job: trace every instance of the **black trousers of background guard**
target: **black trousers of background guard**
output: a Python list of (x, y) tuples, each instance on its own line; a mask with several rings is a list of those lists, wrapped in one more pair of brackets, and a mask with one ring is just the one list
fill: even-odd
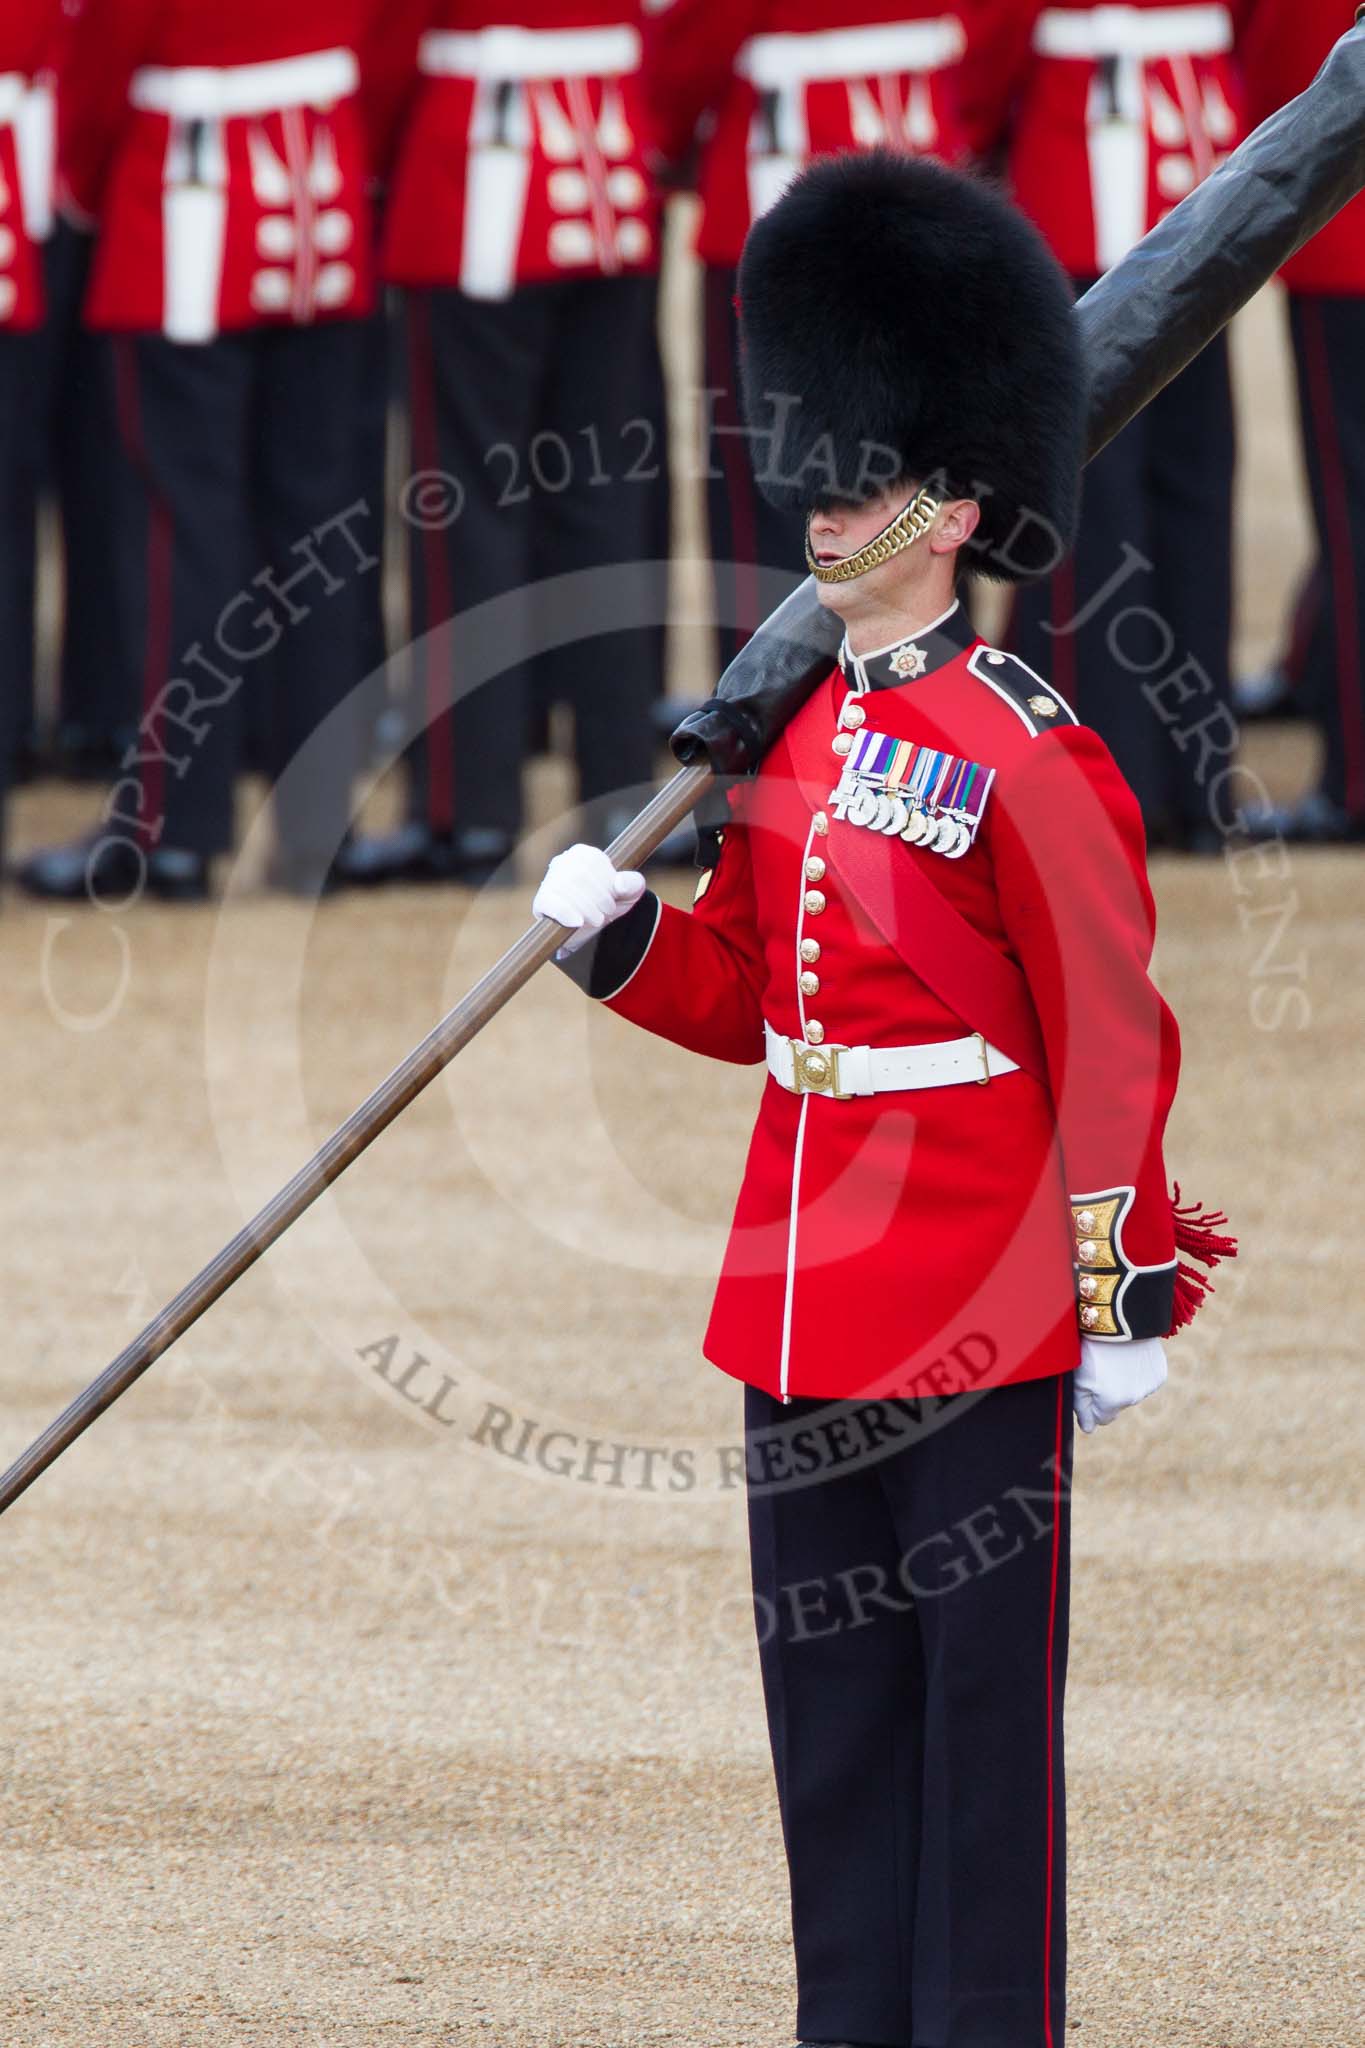
[(1289, 300), (1303, 439), (1322, 573), (1296, 706), (1319, 724), (1323, 738), (1321, 789), (1356, 820), (1365, 825), (1365, 395), (1361, 372), (1365, 361), (1365, 297), (1294, 294)]
[[(1210, 682), (1181, 702), (1173, 692), (1164, 701), (1175, 727), (1190, 725), (1229, 705), (1232, 578), (1232, 501), (1235, 455), (1234, 422), (1226, 337), (1219, 336), (1131, 422), (1085, 470), (1075, 552), (1048, 581), (1018, 591), (1009, 642), (1022, 659), (1056, 687), (1083, 719), (1100, 733), (1137, 796), (1150, 832), (1178, 836), (1209, 823), (1208, 799), (1197, 778), (1202, 753), (1198, 741), (1179, 747), (1171, 724), (1142, 692), (1194, 657)], [(1120, 616), (1144, 606), (1163, 622)], [(1087, 609), (1113, 580), (1116, 588), (1091, 614)], [(1134, 569), (1132, 550), (1153, 566)]]
[(36, 446), (34, 408), (41, 361), (41, 335), (0, 331), (0, 800), (13, 779), (18, 753), (27, 736), (33, 715), (33, 589)]
[(79, 726), (85, 746), (110, 747), (127, 742), (138, 715), (136, 691), (126, 662), (118, 661), (120, 591), (115, 552), (120, 468), (110, 336), (84, 328), (81, 316), (95, 238), (59, 220), (43, 252), (49, 314), (42, 339), (46, 484), (54, 494), (61, 524), (64, 594), (57, 724)]
[[(651, 708), (662, 684), (666, 573), (631, 566), (666, 563), (668, 552), (667, 449), (653, 277), (589, 278), (523, 285), (504, 301), (477, 300), (452, 287), (409, 294), (412, 470), (455, 480), (459, 513), (444, 524), (414, 503), (411, 575), (413, 649), (409, 757), (411, 814), (440, 835), (468, 827), (516, 835), (522, 823), (522, 770), (529, 737), (533, 672), (539, 701), (566, 701), (573, 713), (580, 802), (604, 804), (650, 780), (653, 767)], [(466, 609), (549, 578), (616, 566), (624, 577), (642, 574), (656, 624), (617, 630), (599, 608), (583, 612), (570, 638), (528, 663), (518, 658), (444, 710), (437, 708), (451, 685), (449, 645), (443, 636), (424, 648), (420, 637)]]
[(712, 265), (705, 268), (703, 282), (704, 354), (706, 397), (700, 455), (705, 464), (707, 510), (720, 672), (732, 660), (763, 620), (806, 576), (803, 515), (774, 509), (762, 496), (755, 481), (753, 447), (762, 461), (762, 444), (751, 443), (743, 431), (739, 378), (738, 321), (734, 305), (737, 275), (732, 268)]
[[(137, 805), (148, 834), (161, 823), (160, 845), (214, 856), (233, 844), (234, 783), (241, 761), (247, 690), (267, 692), (268, 771), (278, 775), (360, 680), (357, 624), (363, 559), (377, 555), (377, 509), (321, 539), (317, 530), (344, 517), (357, 498), (356, 416), (364, 349), (363, 322), (340, 322), (226, 334), (204, 345), (183, 345), (145, 334), (115, 339), (115, 378), (121, 431), (129, 458), (119, 545), (127, 634), (123, 652), (143, 719), (172, 678), (192, 679), (201, 697), (221, 699), (192, 719), (202, 738), (167, 725), (162, 751), (187, 764), (183, 774), (140, 743)], [(310, 752), (307, 778), (294, 778), (276, 800), (276, 832), (291, 855), (324, 861), (335, 850), (347, 823), (357, 744), (350, 716)], [(269, 574), (279, 590), (308, 565), (300, 546), (311, 541), (320, 564), (282, 599), (257, 580)], [(243, 678), (235, 692), (185, 656), (197, 642), (220, 677)], [(121, 818), (134, 810), (128, 793), (118, 798)]]
[[(765, 1699), (790, 1876), (800, 2039), (904, 2048), (1062, 2048), (1065, 1994), (1065, 1855), (1062, 1712), (1067, 1658), (1072, 1420), (1070, 1373), (945, 1403), (781, 1403), (755, 1388), (745, 1390), (751, 1557)], [(816, 1465), (809, 1446), (834, 1463), (816, 1483), (755, 1485), (755, 1475)], [(889, 1442), (899, 1426), (906, 1441), (888, 1454), (868, 1456), (870, 1413)], [(763, 1448), (792, 1430), (801, 1432), (786, 1455)]]

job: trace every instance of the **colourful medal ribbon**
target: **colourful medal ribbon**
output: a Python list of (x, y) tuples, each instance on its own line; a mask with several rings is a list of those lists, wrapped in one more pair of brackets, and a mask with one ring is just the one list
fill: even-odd
[(917, 748), (913, 769), (907, 793), (916, 806), (922, 807), (925, 787), (933, 764), (932, 751), (924, 748)]
[(914, 744), (904, 740), (897, 743), (893, 756), (884, 779), (884, 785), (888, 794), (897, 794), (901, 788), (916, 751)]
[(954, 766), (954, 757), (940, 753), (935, 756), (936, 761), (942, 764), (934, 784), (932, 795), (929, 799), (928, 808), (933, 811), (938, 811), (942, 802), (944, 788)]

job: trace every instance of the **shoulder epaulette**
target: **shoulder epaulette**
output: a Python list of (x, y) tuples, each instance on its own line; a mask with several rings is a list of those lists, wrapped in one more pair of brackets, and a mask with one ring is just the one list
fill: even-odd
[(1034, 738), (1061, 725), (1076, 725), (1080, 723), (1072, 709), (1058, 693), (1014, 654), (983, 646), (975, 649), (967, 661), (970, 671), (1007, 704)]

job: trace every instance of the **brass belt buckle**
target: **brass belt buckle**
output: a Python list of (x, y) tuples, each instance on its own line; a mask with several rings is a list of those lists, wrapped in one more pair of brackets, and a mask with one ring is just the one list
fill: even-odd
[(983, 1034), (979, 1032), (973, 1034), (977, 1045), (983, 1071), (977, 1079), (977, 1085), (988, 1085), (992, 1078), (989, 1062), (989, 1049)]
[(840, 1088), (839, 1054), (848, 1048), (839, 1045), (809, 1046), (803, 1040), (791, 1039), (794, 1064), (794, 1092), (799, 1095), (808, 1093), (819, 1094), (842, 1100), (851, 1099), (849, 1094)]

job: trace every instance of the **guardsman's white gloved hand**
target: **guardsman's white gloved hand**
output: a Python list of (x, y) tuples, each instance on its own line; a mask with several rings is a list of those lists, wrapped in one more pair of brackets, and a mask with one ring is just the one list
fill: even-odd
[(1163, 1343), (1156, 1338), (1118, 1342), (1102, 1342), (1081, 1338), (1081, 1360), (1076, 1372), (1073, 1387), (1073, 1407), (1081, 1431), (1089, 1435), (1097, 1425), (1109, 1424), (1124, 1409), (1137, 1404), (1159, 1389), (1167, 1380), (1167, 1364)]
[(617, 871), (602, 849), (579, 843), (552, 859), (533, 901), (533, 914), (573, 929), (574, 934), (559, 950), (558, 958), (573, 953), (606, 926), (625, 914), (638, 902), (646, 887), (644, 875), (633, 871)]

